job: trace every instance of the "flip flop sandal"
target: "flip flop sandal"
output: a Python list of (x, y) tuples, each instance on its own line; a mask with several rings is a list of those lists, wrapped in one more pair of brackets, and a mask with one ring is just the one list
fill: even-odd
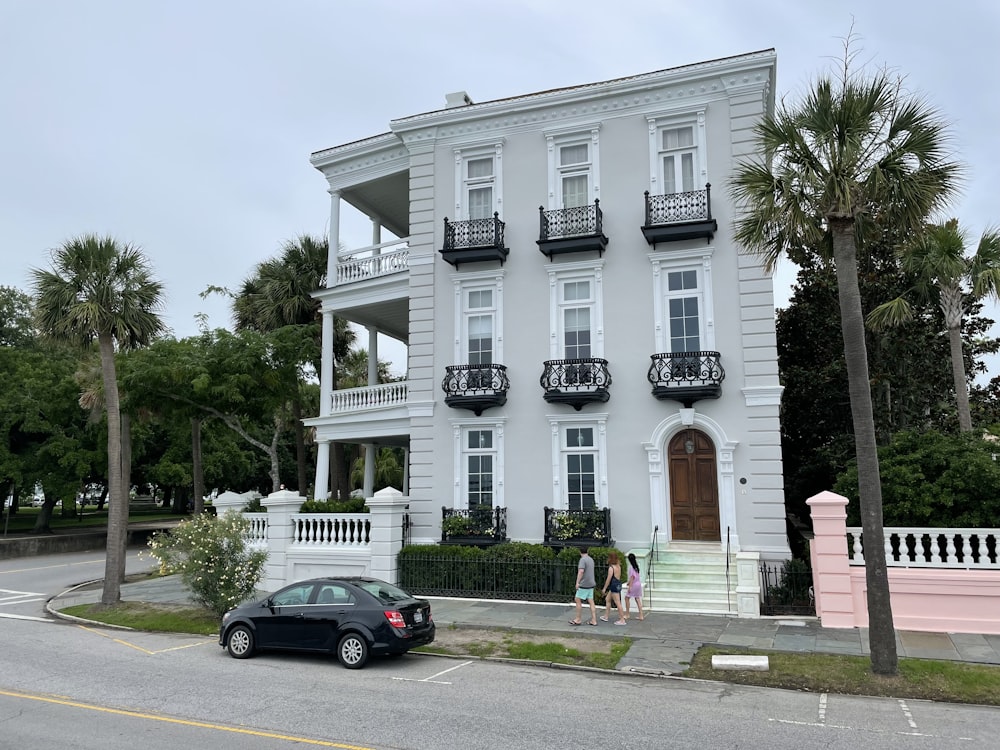
[(579, 626), (583, 623), (575, 621), (568, 621), (568, 625), (569, 624), (573, 626)]

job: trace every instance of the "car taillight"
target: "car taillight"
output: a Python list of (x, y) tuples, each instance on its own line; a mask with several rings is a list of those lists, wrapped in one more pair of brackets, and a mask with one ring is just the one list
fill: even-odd
[(389, 610), (384, 612), (384, 614), (391, 626), (397, 628), (405, 628), (406, 626), (403, 616), (399, 611)]

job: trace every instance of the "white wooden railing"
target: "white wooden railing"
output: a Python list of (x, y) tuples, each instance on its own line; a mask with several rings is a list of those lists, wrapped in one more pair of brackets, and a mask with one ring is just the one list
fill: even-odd
[(343, 253), (338, 256), (335, 285), (348, 284), (408, 270), (408, 254), (409, 250), (408, 239), (402, 239), (383, 243)]
[(366, 513), (336, 514), (314, 513), (292, 514), (293, 533), (290, 547), (335, 547), (368, 548), (370, 541), (370, 515)]
[(401, 406), (406, 404), (407, 396), (407, 381), (399, 381), (372, 386), (332, 391), (331, 397), (331, 413), (359, 411), (384, 407)]
[(250, 528), (247, 534), (247, 542), (253, 546), (266, 548), (268, 544), (268, 514), (265, 512), (251, 512), (242, 514), (250, 523)]
[[(884, 545), (887, 567), (914, 567), (960, 569), (981, 569), (1000, 570), (1000, 529), (985, 528), (928, 528), (886, 527), (884, 531)], [(858, 527), (847, 527), (847, 534), (849, 563), (853, 565), (864, 565), (862, 529)]]

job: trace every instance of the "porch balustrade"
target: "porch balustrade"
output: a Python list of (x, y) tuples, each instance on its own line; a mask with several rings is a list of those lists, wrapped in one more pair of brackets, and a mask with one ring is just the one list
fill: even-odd
[(402, 406), (406, 404), (408, 390), (406, 381), (396, 382), (358, 388), (346, 389), (333, 391), (331, 395), (331, 414), (359, 411), (387, 407)]
[[(977, 569), (1000, 570), (1000, 558), (998, 554), (998, 541), (1000, 537), (1000, 529), (986, 528), (933, 528), (885, 527), (884, 532), (884, 546), (887, 567), (915, 567), (953, 569)], [(865, 563), (863, 554), (864, 546), (861, 527), (847, 527), (849, 565), (862, 567)]]
[(336, 272), (335, 286), (367, 280), (408, 270), (408, 260), (409, 246), (407, 240), (395, 240), (352, 251), (339, 257)]
[(293, 527), (291, 547), (349, 547), (358, 548), (367, 547), (370, 541), (371, 517), (368, 513), (352, 514), (337, 514), (308, 513), (292, 515), (291, 519)]

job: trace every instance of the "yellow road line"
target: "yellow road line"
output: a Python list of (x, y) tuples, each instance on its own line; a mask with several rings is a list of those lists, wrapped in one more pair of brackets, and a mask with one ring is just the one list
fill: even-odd
[(215, 642), (214, 639), (200, 641), (196, 643), (177, 646), (159, 650), (149, 650), (137, 645), (122, 639), (113, 637), (99, 630), (83, 625), (78, 625), (79, 628), (108, 639), (116, 643), (132, 648), (148, 655), (153, 655), (204, 645)]
[(346, 750), (375, 750), (372, 748), (313, 739), (302, 737), (254, 730), (204, 722), (179, 719), (159, 715), (105, 707), (82, 703), (70, 700), (5, 690), (0, 689), (0, 695), (96, 711), (116, 715), (162, 722), (191, 727), (200, 728), (271, 739), (282, 740), (316, 746), (339, 748)]

